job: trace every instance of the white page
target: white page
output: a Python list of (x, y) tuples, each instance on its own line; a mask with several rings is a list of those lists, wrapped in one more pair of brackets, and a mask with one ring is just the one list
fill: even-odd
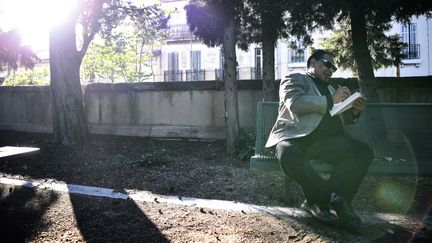
[(356, 92), (343, 101), (338, 103), (334, 104), (333, 108), (330, 111), (330, 115), (333, 116), (342, 112), (352, 107), (352, 103), (358, 98), (362, 96), (359, 92)]

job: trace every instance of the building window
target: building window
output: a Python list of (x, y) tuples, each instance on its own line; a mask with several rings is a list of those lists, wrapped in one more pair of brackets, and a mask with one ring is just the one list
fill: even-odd
[(302, 42), (298, 40), (297, 41), (293, 41), (291, 46), (290, 49), (290, 62), (293, 63), (305, 62), (305, 48)]
[(262, 77), (262, 49), (260, 48), (255, 48), (255, 66), (251, 71), (251, 78), (254, 79), (261, 79)]
[(170, 52), (169, 54), (168, 52), (168, 70), (173, 70), (175, 71), (179, 69), (178, 66), (178, 53), (174, 52)]
[(419, 59), (420, 57), (420, 46), (417, 42), (417, 27), (415, 23), (409, 23), (405, 25), (402, 25), (401, 30), (401, 40), (406, 46), (402, 49), (402, 53), (405, 57), (405, 59)]
[(191, 51), (190, 54), (190, 70), (187, 70), (186, 73), (186, 80), (189, 81), (194, 81), (205, 80), (205, 71), (203, 70), (201, 70), (201, 51)]
[(201, 69), (201, 51), (191, 51), (191, 68), (192, 70), (196, 70)]
[(178, 63), (178, 53), (176, 52), (172, 52), (168, 53), (168, 70), (164, 72), (164, 80), (167, 81), (182, 81), (182, 73), (179, 69)]
[(291, 62), (305, 62), (305, 54), (304, 49), (291, 49)]
[(411, 44), (415, 44), (417, 43), (416, 38), (416, 24), (414, 23), (408, 23), (410, 24), (402, 25), (401, 37), (403, 42), (406, 43)]

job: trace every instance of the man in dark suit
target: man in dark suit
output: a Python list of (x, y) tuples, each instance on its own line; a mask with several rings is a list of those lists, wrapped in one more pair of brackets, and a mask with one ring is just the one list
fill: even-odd
[[(366, 98), (362, 97), (355, 100), (352, 108), (338, 115), (331, 116), (329, 112), (334, 103), (341, 102), (350, 96), (350, 91), (347, 87), (331, 88), (329, 81), (336, 68), (332, 54), (324, 50), (316, 50), (307, 60), (307, 74), (294, 73), (287, 76), (281, 81), (279, 93), (280, 99), (278, 117), (266, 143), (266, 147), (275, 147), (275, 153), (281, 164), (282, 170), (300, 185), (306, 199), (301, 207), (322, 222), (333, 225), (339, 224), (349, 230), (356, 231), (361, 224), (361, 220), (350, 205), (363, 178), (373, 158), (373, 153), (368, 145), (351, 137), (343, 125), (355, 122), (366, 105)], [(309, 160), (317, 160), (332, 164), (334, 168), (329, 179), (323, 179), (312, 167)], [(336, 212), (337, 217), (331, 213), (330, 208)]]

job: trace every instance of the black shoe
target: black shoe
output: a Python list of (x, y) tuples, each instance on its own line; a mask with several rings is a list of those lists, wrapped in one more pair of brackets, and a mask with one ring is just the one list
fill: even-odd
[(315, 218), (322, 222), (323, 223), (331, 225), (337, 225), (338, 223), (338, 219), (332, 214), (327, 206), (315, 204), (309, 204), (307, 200), (305, 200), (300, 207), (304, 210), (309, 213)]
[(331, 208), (335, 211), (340, 221), (340, 226), (345, 229), (352, 232), (358, 232), (361, 226), (362, 222), (360, 218), (354, 211), (351, 205), (347, 202), (341, 197), (335, 193), (332, 193), (330, 202), (329, 204)]

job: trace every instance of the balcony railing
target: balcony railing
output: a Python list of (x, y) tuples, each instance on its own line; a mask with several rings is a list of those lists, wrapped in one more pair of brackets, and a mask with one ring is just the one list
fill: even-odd
[[(215, 69), (215, 80), (223, 80), (223, 69)], [(237, 68), (237, 70), (236, 79), (239, 80), (239, 68)]]
[(195, 70), (186, 70), (186, 81), (201, 81), (205, 80), (205, 70), (203, 69), (197, 69)]
[(420, 44), (412, 44), (408, 45), (402, 49), (402, 54), (404, 55), (404, 59), (420, 59)]
[(168, 40), (182, 40), (187, 39), (187, 40), (196, 38), (195, 37), (190, 31), (188, 25), (184, 25), (184, 24), (182, 25), (172, 25), (168, 26), (170, 34), (170, 35), (168, 38)]
[(299, 49), (295, 50), (292, 50), (291, 53), (291, 62), (294, 63), (305, 62), (305, 53), (304, 49)]
[[(207, 69), (189, 69), (187, 70), (168, 70), (163, 72), (163, 81), (167, 82), (182, 81), (195, 81), (216, 80), (223, 80), (223, 73), (224, 75), (223, 69), (217, 69), (211, 70)], [(239, 80), (258, 79), (262, 79), (262, 75), (263, 73), (261, 68), (251, 67), (244, 67), (240, 68), (236, 68), (237, 73), (236, 74), (236, 79)], [(214, 76), (212, 75), (214, 71)]]
[(172, 82), (177, 81), (183, 81), (183, 71), (181, 70), (167, 70), (169, 71), (164, 71), (164, 81)]
[(251, 67), (250, 69), (250, 73), (251, 79), (262, 79), (262, 69), (260, 68), (255, 67)]

